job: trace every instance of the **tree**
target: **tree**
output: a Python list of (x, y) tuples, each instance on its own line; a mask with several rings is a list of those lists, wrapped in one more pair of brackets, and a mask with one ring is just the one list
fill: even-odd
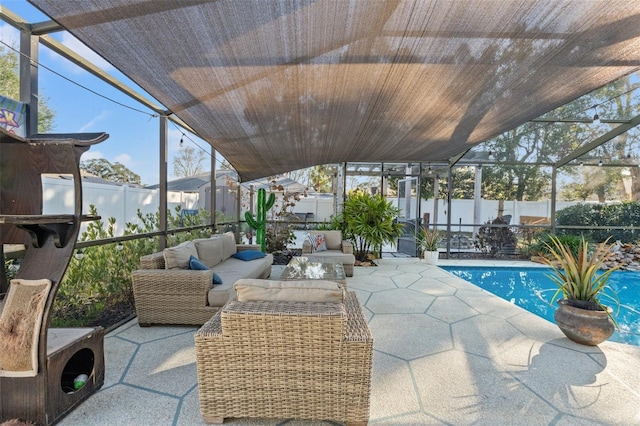
[[(16, 100), (20, 100), (20, 92), (19, 63), (17, 54), (12, 51), (5, 51), (4, 47), (0, 46), (0, 93), (6, 97)], [(47, 133), (52, 131), (54, 127), (54, 121), (55, 115), (54, 111), (49, 108), (48, 104), (48, 98), (40, 94), (38, 104), (38, 133)]]
[(179, 153), (173, 160), (173, 165), (174, 175), (177, 177), (185, 177), (197, 175), (203, 173), (203, 163), (205, 159), (205, 152), (201, 150), (196, 151), (193, 147), (189, 146), (180, 147)]
[(80, 169), (109, 181), (123, 183), (141, 184), (141, 177), (122, 164), (118, 162), (114, 164), (103, 158), (82, 161), (80, 164)]
[(309, 175), (309, 186), (312, 186), (316, 192), (327, 193), (332, 192), (332, 185), (333, 176), (329, 172), (329, 165), (319, 165), (312, 168)]

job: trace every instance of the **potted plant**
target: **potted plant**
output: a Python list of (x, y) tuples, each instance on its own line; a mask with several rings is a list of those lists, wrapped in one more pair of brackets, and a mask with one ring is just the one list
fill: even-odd
[(557, 236), (550, 236), (547, 246), (550, 257), (541, 260), (552, 268), (553, 273), (549, 276), (558, 287), (550, 302), (552, 303), (560, 296), (564, 296), (558, 300), (559, 307), (555, 313), (555, 321), (563, 333), (570, 339), (578, 343), (595, 346), (609, 338), (617, 326), (613, 316), (613, 310), (609, 307), (602, 304), (601, 298), (606, 298), (620, 306), (616, 292), (607, 284), (610, 274), (619, 267), (617, 266), (602, 272), (602, 265), (612, 256), (611, 245), (608, 245), (608, 240), (596, 246), (591, 254), (589, 250), (589, 243), (582, 237), (576, 251), (571, 249), (570, 245), (562, 242)]
[(432, 230), (423, 226), (418, 237), (418, 242), (420, 247), (423, 254), (423, 257), (428, 264), (437, 264), (439, 255), (438, 249), (438, 245), (440, 238), (440, 232), (436, 229)]

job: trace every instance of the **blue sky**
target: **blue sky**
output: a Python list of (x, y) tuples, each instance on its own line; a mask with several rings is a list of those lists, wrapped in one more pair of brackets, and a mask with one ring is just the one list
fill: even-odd
[[(92, 147), (82, 158), (84, 160), (92, 158), (104, 158), (113, 163), (120, 162), (142, 177), (143, 184), (153, 184), (159, 181), (159, 149), (158, 145), (159, 129), (159, 118), (151, 116), (152, 112), (117, 90), (46, 48), (40, 45), (39, 58), (39, 85), (40, 95), (48, 98), (48, 105), (56, 112), (54, 132), (61, 133), (90, 132), (107, 132), (111, 136), (106, 141)], [(149, 95), (125, 77), (109, 64), (93, 53), (67, 32), (50, 34), (55, 38), (90, 60), (104, 70), (151, 100)], [(24, 0), (1, 0), (0, 5), (32, 23), (49, 19)], [(169, 179), (173, 178), (173, 157), (178, 153), (180, 140), (183, 130), (169, 122), (169, 160), (168, 165)], [(15, 48), (19, 47), (19, 32), (4, 21), (0, 21), (0, 40)], [(184, 138), (185, 144), (191, 144), (195, 149), (199, 149), (189, 138), (210, 153), (210, 145), (187, 132), (188, 138)], [(90, 89), (99, 94), (142, 111), (138, 112), (109, 101), (65, 79), (65, 78)], [(209, 170), (209, 159), (208, 154), (203, 165), (205, 170)], [(65, 77), (59, 76), (43, 67), (49, 68)]]

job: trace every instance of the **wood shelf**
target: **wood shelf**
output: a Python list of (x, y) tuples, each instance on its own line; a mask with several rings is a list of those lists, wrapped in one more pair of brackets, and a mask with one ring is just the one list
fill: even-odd
[(48, 235), (52, 235), (55, 247), (62, 248), (68, 243), (68, 235), (72, 228), (76, 226), (76, 222), (94, 221), (102, 218), (97, 215), (81, 215), (78, 219), (75, 215), (63, 214), (61, 215), (0, 215), (0, 224), (14, 225), (25, 230), (31, 235), (33, 247), (38, 248), (42, 247)]

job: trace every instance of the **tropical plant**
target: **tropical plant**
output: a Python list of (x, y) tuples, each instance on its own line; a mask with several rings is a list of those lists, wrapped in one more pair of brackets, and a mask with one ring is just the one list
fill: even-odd
[(362, 261), (366, 260), (368, 254), (379, 255), (379, 249), (384, 243), (394, 245), (401, 234), (404, 225), (395, 220), (401, 211), (380, 195), (372, 195), (360, 190), (350, 191), (343, 205), (342, 213), (332, 218), (332, 225), (334, 229), (340, 229), (345, 239), (352, 241), (356, 259)]
[(554, 272), (548, 276), (558, 287), (552, 298), (551, 303), (561, 295), (565, 298), (588, 302), (594, 302), (599, 305), (601, 309), (608, 312), (611, 318), (615, 322), (611, 310), (600, 303), (600, 298), (604, 297), (615, 302), (619, 308), (619, 300), (617, 294), (607, 283), (611, 273), (620, 267), (615, 266), (602, 272), (605, 262), (609, 260), (613, 253), (611, 249), (613, 244), (609, 245), (607, 240), (597, 245), (591, 253), (589, 244), (583, 235), (581, 239), (577, 254), (573, 252), (571, 246), (562, 242), (557, 236), (550, 236), (550, 241), (547, 245), (551, 258), (544, 258), (543, 262), (550, 266)]
[(418, 242), (423, 252), (428, 251), (437, 251), (440, 238), (440, 232), (436, 229), (431, 230), (430, 228), (422, 227), (419, 234), (418, 238)]

